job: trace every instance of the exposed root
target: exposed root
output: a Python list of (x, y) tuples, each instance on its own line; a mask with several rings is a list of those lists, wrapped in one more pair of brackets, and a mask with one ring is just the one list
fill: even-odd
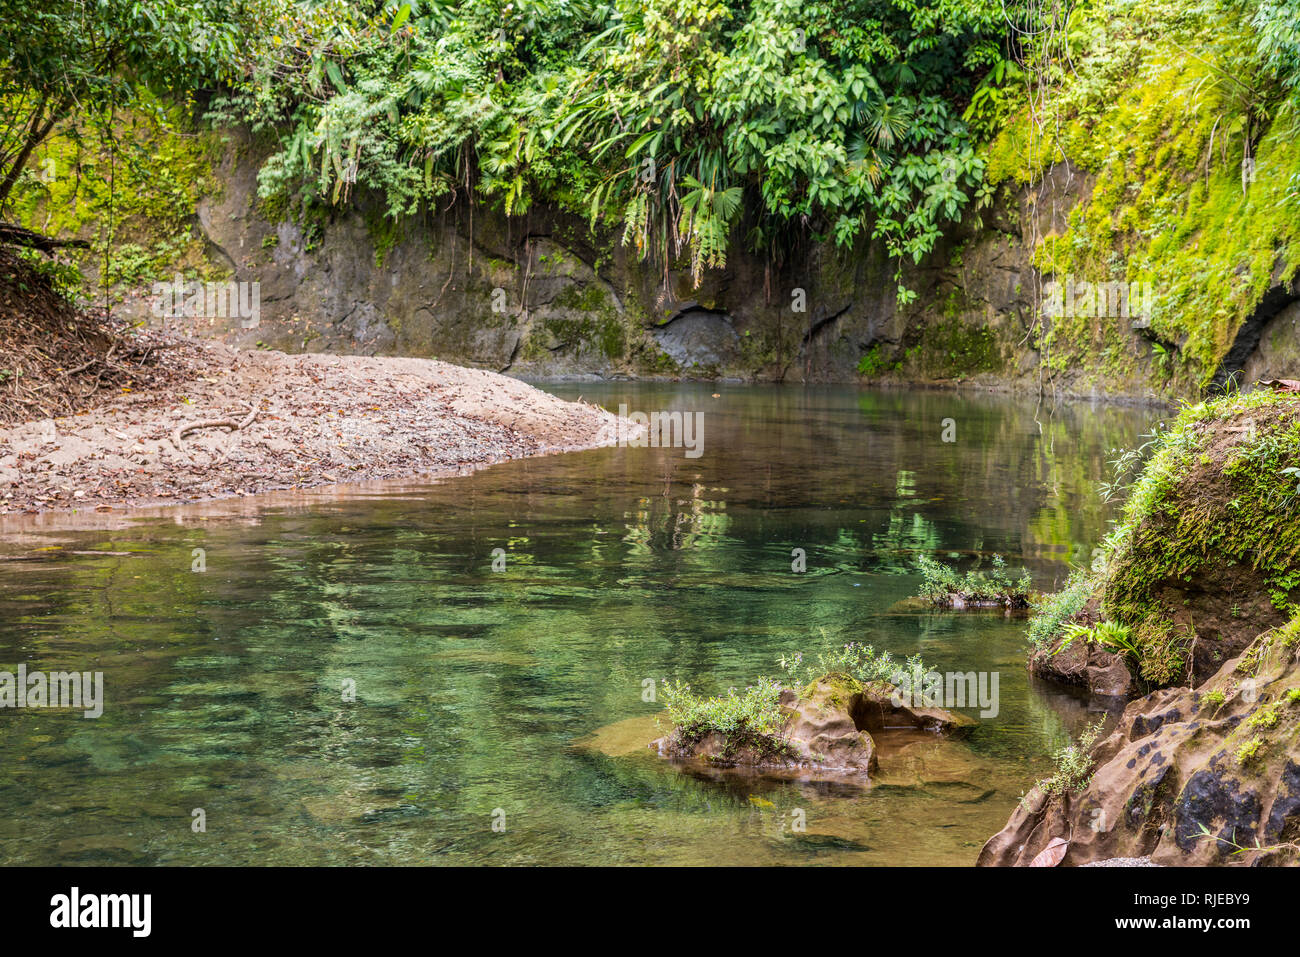
[[(170, 336), (148, 332), (131, 332), (97, 314), (79, 309), (60, 296), (47, 277), (20, 256), (0, 246), (0, 425), (69, 415), (89, 409), (107, 395), (157, 386), (189, 378), (193, 349), (176, 346)], [(166, 363), (159, 363), (164, 353), (176, 349)]]
[(240, 422), (227, 418), (202, 420), (177, 426), (171, 434), (172, 441), (178, 450), (185, 452), (183, 438), (187, 433), (213, 428), (226, 428), (234, 432), (246, 429), (257, 417), (261, 403), (260, 398), (251, 405), (250, 413)]

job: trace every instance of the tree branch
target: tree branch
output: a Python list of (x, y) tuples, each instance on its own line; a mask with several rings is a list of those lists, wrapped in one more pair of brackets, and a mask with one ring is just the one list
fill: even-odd
[(47, 254), (59, 248), (89, 248), (90, 242), (84, 239), (60, 239), (47, 236), (14, 224), (0, 223), (0, 243), (36, 249)]

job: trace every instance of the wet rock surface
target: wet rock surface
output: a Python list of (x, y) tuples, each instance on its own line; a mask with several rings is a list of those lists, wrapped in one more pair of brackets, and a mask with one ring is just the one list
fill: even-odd
[(1049, 647), (1036, 650), (1029, 659), (1029, 672), (1037, 677), (1085, 688), (1093, 695), (1106, 698), (1123, 698), (1131, 696), (1137, 689), (1132, 675), (1121, 656), (1096, 645), (1078, 641), (1073, 642), (1061, 649), (1064, 639), (1058, 639)]
[(653, 337), (663, 351), (684, 369), (689, 370), (695, 367), (714, 368), (734, 365), (741, 357), (739, 337), (728, 316), (700, 311), (683, 313), (664, 325), (653, 330)]
[[(987, 385), (1032, 391), (1040, 387), (1040, 355), (1025, 341), (1023, 317), (1033, 306), (1032, 238), (1065, 228), (1066, 211), (1091, 194), (1093, 177), (1067, 162), (1053, 165), (1036, 188), (1013, 191), (986, 214), (957, 226), (920, 264), (904, 263), (904, 285), (921, 292), (916, 301), (900, 305), (884, 242), (870, 242), (848, 257), (830, 241), (811, 244), (777, 263), (767, 250), (734, 249), (725, 269), (707, 271), (698, 284), (685, 260), (657, 269), (640, 260), (615, 231), (593, 231), (579, 216), (537, 205), (524, 217), (508, 217), (483, 204), (466, 217), (459, 209), (375, 238), (374, 211), (338, 217), (322, 235), (309, 237), (295, 222), (266, 219), (257, 200), (257, 173), (267, 149), (252, 138), (233, 130), (216, 172), (224, 190), (200, 202), (196, 219), (218, 262), (240, 280), (261, 282), (263, 320), (257, 331), (213, 328), (243, 347), (260, 340), (275, 349), (429, 356), (531, 376), (713, 376), (771, 381), (859, 381), (862, 356), (872, 352), (909, 381)], [(1107, 384), (1111, 393), (1145, 397), (1150, 388), (1143, 370)], [(147, 318), (148, 302), (134, 302), (135, 317)], [(973, 361), (958, 345), (981, 343)], [(1066, 372), (1054, 386), (1068, 391), (1073, 374)], [(1095, 395), (1095, 382), (1077, 391)], [(796, 289), (802, 312), (792, 309)]]

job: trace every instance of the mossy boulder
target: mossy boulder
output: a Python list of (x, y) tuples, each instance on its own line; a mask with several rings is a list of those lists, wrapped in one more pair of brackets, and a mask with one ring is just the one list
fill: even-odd
[(1062, 864), (1077, 865), (1113, 858), (1144, 858), (1163, 865), (1292, 864), (1300, 863), (1300, 616), (1283, 627), (1264, 633), (1199, 688), (1160, 689), (1128, 705), (1112, 734), (1092, 749), (1093, 772), (1082, 790), (1053, 794), (1033, 787), (1003, 830), (988, 841), (977, 860), (980, 865), (1026, 865), (1058, 837), (1070, 841)]
[(1265, 629), (1278, 626), (1300, 610), (1300, 494), (1297, 490), (1300, 462), (1300, 396), (1262, 391), (1203, 403), (1186, 409), (1164, 438), (1133, 489), (1121, 525), (1113, 537), (1101, 588), (1101, 616), (1130, 627), (1139, 653), (1132, 665), (1149, 687), (1200, 682), (1214, 673)]
[[(1029, 658), (1028, 667), (1031, 675), (1051, 681), (1085, 688), (1093, 695), (1105, 698), (1127, 698), (1140, 692), (1126, 656), (1089, 641), (1070, 640), (1063, 630), (1059, 630), (1046, 644), (1035, 647)], [(1087, 599), (1078, 611), (1064, 617), (1063, 624), (1093, 627), (1100, 621), (1100, 595)]]
[(776, 734), (761, 734), (746, 729), (730, 730), (705, 729), (689, 735), (679, 728), (650, 744), (661, 756), (700, 761), (715, 766), (781, 770), (800, 770), (833, 773), (868, 774), (876, 769), (875, 745), (870, 735), (858, 728), (849, 712), (849, 703), (862, 686), (846, 676), (830, 676), (799, 691), (788, 689), (781, 692), (780, 707), (786, 721)]

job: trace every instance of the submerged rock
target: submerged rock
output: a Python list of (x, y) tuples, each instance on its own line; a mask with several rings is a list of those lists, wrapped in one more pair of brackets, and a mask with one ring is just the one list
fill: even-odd
[(1092, 750), (1095, 770), (1083, 790), (1053, 794), (1034, 786), (1003, 829), (984, 846), (977, 863), (984, 865), (1026, 865), (1056, 837), (1070, 842), (1062, 864), (1077, 865), (1114, 858), (1148, 858), (1156, 865), (1295, 864), (1300, 856), (1300, 617), (1287, 626), (1265, 634), (1198, 689), (1161, 689), (1129, 704), (1113, 733)]
[(798, 691), (783, 689), (779, 702), (786, 721), (778, 735), (764, 735), (746, 731), (727, 733), (715, 730), (696, 736), (686, 736), (679, 728), (650, 744), (663, 757), (701, 761), (716, 766), (780, 770), (808, 770), (841, 774), (869, 775), (877, 770), (876, 746), (872, 734), (895, 730), (922, 731), (954, 736), (967, 732), (978, 723), (965, 715), (931, 707), (913, 707), (891, 701), (893, 689), (882, 683), (866, 685), (845, 674), (828, 674)]

